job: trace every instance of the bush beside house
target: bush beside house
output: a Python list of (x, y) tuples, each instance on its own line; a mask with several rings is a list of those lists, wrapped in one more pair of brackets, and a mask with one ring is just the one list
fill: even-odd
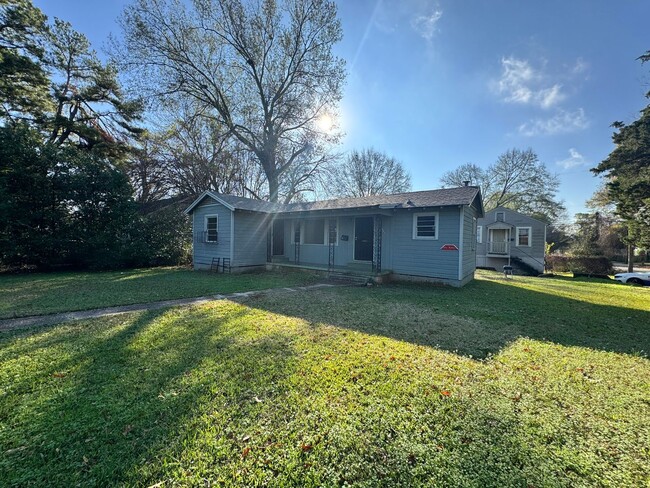
[(571, 272), (575, 274), (600, 275), (607, 275), (612, 273), (613, 269), (611, 260), (603, 256), (580, 256), (558, 255), (548, 255), (546, 258), (546, 267), (549, 271), (558, 272)]

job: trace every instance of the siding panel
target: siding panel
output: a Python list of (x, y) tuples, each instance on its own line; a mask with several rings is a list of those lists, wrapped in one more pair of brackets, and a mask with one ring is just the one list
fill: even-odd
[(234, 215), (235, 220), (234, 225), (234, 257), (232, 263), (232, 267), (239, 267), (265, 265), (267, 258), (267, 232), (271, 222), (271, 218), (266, 214), (236, 211)]
[(395, 273), (407, 275), (458, 281), (458, 269), (459, 251), (443, 251), (439, 249), (445, 244), (453, 244), (460, 247), (459, 234), (459, 208), (442, 208), (437, 210), (439, 217), (438, 240), (423, 240), (413, 239), (413, 213), (419, 213), (408, 211), (396, 212), (391, 220), (390, 247), (392, 258), (391, 268)]
[[(195, 269), (204, 269), (209, 268), (214, 257), (230, 257), (231, 227), (231, 223), (232, 213), (229, 209), (209, 198), (206, 198), (203, 203), (196, 207), (192, 213), (193, 231), (193, 264)], [(205, 219), (206, 215), (218, 215), (218, 243), (207, 243), (203, 242), (203, 233), (205, 230)]]
[(473, 276), (476, 266), (476, 238), (474, 220), (477, 214), (476, 210), (472, 207), (466, 206), (468, 207), (464, 207), (463, 244), (462, 270), (461, 277), (463, 280), (469, 276)]

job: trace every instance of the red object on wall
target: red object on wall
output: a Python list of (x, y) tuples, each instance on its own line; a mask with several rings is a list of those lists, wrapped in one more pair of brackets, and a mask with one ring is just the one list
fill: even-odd
[(459, 250), (457, 246), (453, 244), (446, 244), (441, 247), (441, 250), (446, 251), (457, 251)]

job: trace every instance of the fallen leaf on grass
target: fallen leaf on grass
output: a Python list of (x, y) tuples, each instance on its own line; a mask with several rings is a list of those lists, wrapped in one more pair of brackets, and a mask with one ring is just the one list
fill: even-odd
[(451, 392), (450, 392), (447, 390), (441, 390), (440, 393), (442, 395), (446, 397), (447, 397), (451, 396)]
[(58, 372), (59, 373), (54, 373), (53, 372), (52, 377), (58, 378), (62, 378), (66, 376), (66, 375), (67, 374)]
[(241, 455), (242, 459), (247, 457), (250, 453), (251, 449), (250, 447), (245, 447), (243, 450)]
[(312, 445), (310, 444), (303, 444), (305, 443), (301, 444), (301, 448), (303, 452), (307, 452), (311, 450), (312, 449)]

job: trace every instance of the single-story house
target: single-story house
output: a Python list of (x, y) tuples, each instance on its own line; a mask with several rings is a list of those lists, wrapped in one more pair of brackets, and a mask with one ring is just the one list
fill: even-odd
[(510, 265), (516, 267), (520, 262), (529, 267), (540, 273), (544, 273), (546, 233), (546, 223), (534, 218), (504, 207), (498, 207), (488, 212), (478, 220), (477, 239), (477, 266), (501, 270), (504, 265)]
[(475, 269), (477, 219), (483, 216), (482, 200), (478, 187), (467, 186), (454, 188), (386, 195), (284, 204), (267, 202), (207, 191), (200, 195), (186, 210), (193, 222), (193, 260), (195, 269), (207, 269), (217, 259), (226, 259), (233, 272), (261, 266), (287, 266), (341, 272), (351, 271), (375, 277), (402, 279), (419, 279), (461, 286), (473, 278)]

